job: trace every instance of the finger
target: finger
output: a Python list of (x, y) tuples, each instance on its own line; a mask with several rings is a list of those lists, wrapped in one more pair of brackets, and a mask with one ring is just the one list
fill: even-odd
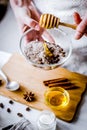
[(27, 33), (26, 37), (26, 41), (29, 42), (34, 40), (43, 41), (45, 40), (43, 38), (38, 31), (32, 30), (28, 33)]
[(41, 36), (40, 38), (39, 36), (38, 41), (42, 41), (43, 43), (44, 40)]
[(39, 41), (45, 42), (44, 41), (44, 39), (40, 36), (36, 39)]
[(27, 42), (35, 40), (38, 38), (37, 33), (35, 30), (31, 30), (28, 34), (27, 32), (26, 39)]
[(22, 31), (23, 33), (30, 29), (29, 26), (25, 25), (22, 27)]
[(86, 19), (83, 19), (81, 23), (77, 26), (75, 37), (76, 40), (77, 38), (77, 40), (81, 38), (85, 33), (87, 30), (87, 24)]
[(78, 24), (80, 23), (82, 19), (81, 19), (80, 15), (76, 12), (75, 11), (73, 15), (75, 23)]
[(18, 2), (18, 0), (10, 0), (10, 3), (13, 9), (17, 6)]
[(10, 0), (10, 3), (14, 4), (14, 2), (17, 6), (18, 4), (18, 0)]
[(38, 31), (40, 30), (40, 26), (39, 26), (38, 22), (31, 18), (27, 16), (26, 15), (23, 19), (24, 23), (31, 28), (33, 28)]
[(87, 33), (85, 33), (85, 36), (87, 36)]
[(23, 0), (23, 2), (25, 6), (29, 6), (31, 2), (31, 0)]
[(48, 40), (50, 41), (48, 42), (55, 43), (55, 41), (53, 37), (46, 31), (44, 31), (43, 34), (43, 36)]
[(24, 2), (23, 4), (23, 0), (15, 0), (15, 4), (18, 6), (23, 6)]
[(31, 1), (32, 0), (14, 0), (15, 4), (21, 7), (24, 6), (29, 6)]
[(29, 7), (29, 8), (31, 11), (33, 17), (39, 22), (40, 16), (40, 15), (39, 11), (38, 11), (33, 3), (32, 1)]
[(27, 34), (26, 37), (25, 37), (27, 42), (33, 41), (35, 37), (32, 36), (35, 35), (33, 30)]

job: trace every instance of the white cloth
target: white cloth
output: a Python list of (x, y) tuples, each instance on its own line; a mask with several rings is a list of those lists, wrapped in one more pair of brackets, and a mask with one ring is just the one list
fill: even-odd
[[(82, 17), (83, 17), (87, 10), (87, 0), (33, 0), (36, 6), (41, 12), (42, 13), (48, 13), (53, 14), (58, 17), (59, 17), (62, 22), (72, 23), (73, 25), (74, 21), (73, 18), (73, 14), (76, 10), (81, 16)], [(68, 61), (66, 65), (63, 67), (65, 67), (71, 70), (72, 71), (74, 71), (85, 74), (87, 75), (87, 59), (86, 61), (87, 57), (87, 37), (83, 36), (85, 37), (81, 38), (81, 40), (78, 40), (78, 41), (74, 39), (75, 30), (69, 28), (63, 27), (61, 26), (60, 28), (66, 32), (68, 33), (68, 37), (71, 39), (73, 48), (73, 52), (71, 57)], [(53, 28), (53, 30), (51, 30), (51, 33), (57, 42), (58, 35), (57, 34), (57, 30), (56, 32)]]
[(66, 21), (71, 21), (71, 24), (73, 19), (72, 15), (75, 11), (79, 12), (81, 15), (82, 17), (87, 9), (87, 0), (32, 0), (34, 1), (37, 8), (43, 13), (50, 13), (55, 15), (59, 17), (61, 20)]
[(34, 128), (30, 121), (24, 118), (25, 119), (20, 120), (18, 123), (12, 124), (11, 128), (10, 126), (8, 126), (4, 128), (1, 129), (4, 130), (34, 130)]

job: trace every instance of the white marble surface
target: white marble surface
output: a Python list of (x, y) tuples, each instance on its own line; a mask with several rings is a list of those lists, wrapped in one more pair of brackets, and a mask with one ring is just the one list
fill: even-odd
[[(36, 125), (38, 117), (40, 113), (41, 112), (34, 109), (30, 109), (32, 110), (28, 112), (25, 110), (27, 106), (23, 105), (19, 103), (15, 102), (14, 103), (13, 105), (9, 104), (9, 100), (11, 100), (5, 97), (1, 96), (0, 97), (0, 104), (2, 101), (5, 106), (5, 108), (3, 109), (0, 108), (0, 130), (1, 130), (1, 128), (13, 123), (18, 122), (21, 118), (17, 116), (17, 113), (20, 112), (24, 115), (25, 118), (31, 121), (34, 125), (36, 127)], [(74, 120), (72, 121), (74, 122), (68, 123), (63, 121), (57, 118), (57, 130), (78, 130), (76, 129), (82, 130), (86, 130), (87, 128), (87, 122), (86, 124), (87, 120), (87, 91), (84, 95), (84, 96), (79, 106), (79, 108), (77, 112)], [(0, 51), (0, 68), (8, 61), (11, 55), (10, 53), (5, 53), (7, 52)], [(9, 113), (6, 111), (8, 107), (11, 108), (11, 113)], [(37, 128), (35, 128), (35, 129), (36, 130)]]
[[(15, 102), (14, 103), (13, 105), (9, 104), (9, 100), (11, 100), (5, 97), (1, 96), (0, 97), (0, 103), (3, 103), (5, 105), (4, 109), (1, 109), (0, 107), (0, 128), (3, 127), (7, 126), (8, 125), (19, 121), (21, 118), (17, 116), (18, 111), (19, 112), (23, 114), (24, 116), (25, 117), (31, 121), (33, 124), (35, 122), (38, 116), (38, 114), (41, 112), (32, 109), (30, 112), (28, 112), (25, 110), (27, 106), (23, 105), (19, 103)], [(4, 64), (8, 61), (11, 55), (10, 53), (5, 53), (7, 52), (0, 51), (0, 70)], [(9, 113), (6, 111), (8, 107), (10, 108), (12, 112), (10, 113)]]

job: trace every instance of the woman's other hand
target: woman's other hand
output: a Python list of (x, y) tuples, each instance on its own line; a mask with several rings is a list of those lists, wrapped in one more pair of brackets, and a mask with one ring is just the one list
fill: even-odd
[(77, 39), (79, 39), (84, 35), (86, 35), (87, 37), (87, 12), (83, 18), (82, 20), (80, 16), (76, 11), (74, 14), (74, 20), (77, 25), (77, 27), (75, 35), (75, 39), (79, 40)]

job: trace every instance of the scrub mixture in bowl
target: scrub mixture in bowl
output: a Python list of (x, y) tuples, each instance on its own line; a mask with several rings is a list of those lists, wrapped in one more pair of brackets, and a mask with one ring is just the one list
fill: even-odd
[(43, 64), (41, 65), (49, 64), (49, 65), (51, 64), (55, 64), (60, 62), (65, 59), (66, 55), (66, 53), (63, 48), (62, 48), (58, 45), (53, 43), (45, 42), (36, 41), (32, 41), (30, 42), (25, 45), (24, 52), (26, 58), (30, 61), (36, 64)]

